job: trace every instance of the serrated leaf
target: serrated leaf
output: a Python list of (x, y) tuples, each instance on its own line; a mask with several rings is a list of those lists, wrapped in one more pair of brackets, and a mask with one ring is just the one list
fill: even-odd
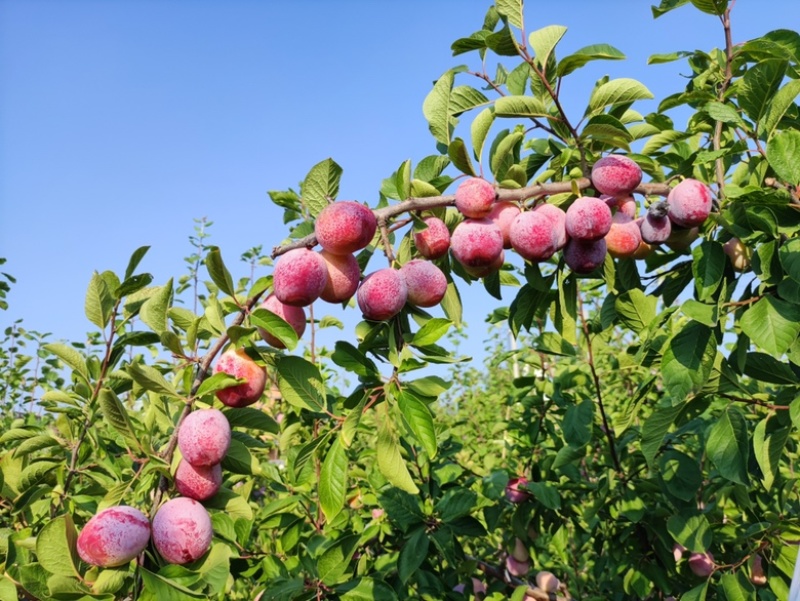
[(794, 106), (795, 100), (800, 93), (800, 80), (795, 79), (788, 82), (776, 92), (771, 101), (767, 106), (759, 126), (761, 134), (766, 136), (768, 140), (772, 137), (781, 120), (789, 109)]
[(395, 173), (394, 181), (396, 190), (399, 200), (405, 200), (410, 196), (411, 174), (411, 163), (410, 159), (403, 162)]
[(560, 78), (569, 74), (593, 60), (620, 60), (625, 59), (625, 55), (615, 47), (607, 44), (595, 44), (584, 47), (565, 57), (558, 62), (557, 74)]
[(470, 131), (474, 158), (480, 165), (484, 146), (487, 137), (495, 118), (495, 105), (484, 109), (475, 117), (471, 124)]
[(132, 277), (135, 270), (138, 266), (140, 262), (145, 255), (149, 251), (150, 246), (141, 246), (135, 250), (132, 254), (130, 258), (126, 269), (125, 274), (124, 280), (128, 280)]
[(290, 351), (296, 348), (299, 340), (297, 333), (291, 325), (281, 317), (273, 312), (263, 308), (259, 308), (250, 313), (250, 321), (253, 325), (263, 329), (276, 338)]
[(108, 325), (115, 302), (104, 279), (96, 272), (94, 272), (90, 281), (85, 298), (84, 308), (85, 314), (89, 321), (102, 330)]
[(379, 428), (377, 442), (377, 463), (380, 472), (392, 485), (404, 491), (414, 495), (419, 494), (419, 490), (411, 477), (401, 453), (401, 448), (394, 431), (388, 423), (384, 422)]
[(728, 0), (690, 0), (693, 5), (701, 11), (713, 15), (718, 16), (723, 15), (728, 5)]
[(762, 473), (762, 482), (766, 490), (769, 492), (779, 472), (780, 461), (792, 429), (788, 427), (772, 427), (772, 423), (778, 422), (773, 415), (762, 420), (757, 424), (753, 434), (753, 448), (754, 454)]
[(735, 407), (729, 407), (712, 426), (709, 431), (706, 449), (709, 457), (716, 467), (722, 477), (740, 484), (747, 485), (749, 479), (747, 467), (749, 455), (750, 442), (746, 419), (740, 410)]
[(800, 307), (771, 296), (766, 296), (747, 309), (741, 317), (740, 324), (743, 331), (756, 345), (771, 355), (779, 357), (785, 353), (800, 333)]
[(636, 80), (628, 78), (617, 78), (609, 81), (594, 89), (590, 98), (587, 114), (598, 111), (604, 107), (630, 103), (637, 100), (652, 99), (653, 95), (644, 84)]
[(213, 246), (210, 247), (205, 259), (205, 265), (212, 280), (221, 291), (233, 297), (235, 294), (235, 289), (231, 275), (224, 263), (219, 247)]
[(240, 427), (275, 434), (280, 433), (280, 427), (274, 418), (268, 415), (262, 410), (257, 409), (250, 407), (241, 407), (237, 408), (229, 408), (222, 410), (227, 418), (232, 429), (233, 428)]
[(168, 382), (158, 370), (148, 365), (137, 363), (132, 363), (127, 366), (126, 370), (133, 380), (145, 389), (156, 393), (165, 395), (174, 398), (181, 398), (174, 386)]
[(415, 334), (410, 343), (415, 346), (425, 346), (436, 343), (439, 339), (447, 333), (453, 324), (449, 319), (439, 318), (432, 318), (425, 323)]
[(777, 91), (786, 73), (787, 61), (783, 60), (767, 60), (759, 63), (749, 68), (738, 83), (738, 100), (740, 106), (752, 121), (758, 122), (766, 112), (773, 96)]
[(319, 501), (328, 522), (332, 522), (344, 506), (347, 486), (347, 474), (348, 460), (344, 448), (340, 442), (339, 438), (335, 438), (327, 453), (322, 465), (319, 478)]
[(62, 343), (50, 343), (43, 345), (44, 349), (55, 355), (60, 359), (68, 366), (84, 378), (88, 382), (89, 379), (88, 370), (84, 357), (75, 349)]
[(459, 138), (457, 138), (452, 141), (448, 147), (448, 156), (452, 162), (453, 165), (465, 174), (475, 176), (476, 172), (472, 164), (469, 153), (463, 140)]
[(108, 388), (102, 388), (99, 393), (98, 398), (101, 412), (106, 422), (115, 430), (122, 435), (134, 449), (140, 447), (135, 431), (125, 408), (114, 392)]
[(549, 115), (549, 112), (541, 99), (535, 97), (522, 95), (514, 95), (512, 96), (503, 96), (495, 101), (494, 106), (495, 116), (504, 118), (511, 117), (527, 118), (536, 117), (545, 117)]
[(766, 154), (768, 162), (780, 179), (784, 182), (795, 186), (800, 185), (800, 163), (797, 159), (800, 154), (800, 132), (793, 130), (788, 130), (779, 133), (773, 136), (767, 145)]
[(339, 191), (339, 184), (343, 170), (336, 162), (329, 158), (314, 165), (306, 176), (301, 186), (302, 200), (312, 217), (316, 217), (329, 203), (331, 199), (336, 199)]
[(279, 388), (284, 399), (294, 406), (316, 412), (322, 412), (326, 410), (325, 389), (318, 367), (303, 358), (295, 356), (282, 356), (276, 364)]
[(436, 435), (433, 419), (433, 416), (429, 407), (414, 395), (406, 391), (401, 391), (397, 399), (399, 408), (403, 416), (417, 439), (431, 459), (435, 458), (438, 450)]
[(706, 240), (692, 250), (693, 261), (692, 266), (692, 271), (694, 275), (697, 294), (700, 301), (705, 301), (711, 298), (721, 284), (726, 264), (726, 256), (720, 243), (710, 240)]
[(535, 31), (529, 35), (529, 42), (534, 54), (533, 58), (541, 68), (547, 64), (550, 55), (567, 31), (566, 27), (558, 25), (550, 25)]
[(651, 6), (651, 10), (654, 18), (657, 18), (685, 4), (689, 3), (689, 0), (661, 0), (661, 1), (658, 7), (654, 6)]
[(699, 392), (707, 382), (712, 370), (717, 351), (716, 339), (711, 328), (697, 322), (690, 322), (670, 340), (662, 359), (662, 370), (664, 385), (672, 397), (676, 400), (683, 400), (690, 394)]
[(495, 4), (498, 13), (507, 19), (510, 24), (519, 29), (523, 29), (523, 23), (522, 0), (497, 0)]
[(72, 577), (80, 575), (77, 569), (78, 562), (77, 555), (77, 532), (70, 515), (66, 514), (49, 521), (40, 532), (36, 540), (36, 554), (40, 565), (49, 572), (56, 575)]
[(318, 574), (323, 583), (329, 586), (335, 585), (341, 581), (357, 548), (360, 537), (356, 535), (350, 535), (341, 538), (323, 552), (317, 563)]
[(140, 310), (139, 315), (142, 321), (154, 331), (160, 335), (168, 329), (167, 313), (171, 303), (173, 292), (173, 281), (171, 278), (164, 286), (160, 287), (145, 301)]
[(454, 72), (450, 70), (443, 74), (436, 82), (432, 90), (426, 97), (423, 103), (423, 113), (428, 122), (429, 128), (435, 139), (446, 146), (450, 144), (450, 138), (454, 124), (449, 108), (454, 80)]
[(708, 521), (705, 515), (685, 516), (680, 514), (671, 516), (667, 522), (667, 530), (676, 542), (692, 552), (701, 553), (705, 552), (711, 545), (713, 541), (713, 534)]
[(631, 289), (616, 298), (614, 305), (615, 311), (623, 323), (633, 331), (639, 333), (648, 327), (655, 317), (657, 300), (654, 296), (649, 295), (645, 295), (643, 291), (639, 289)]

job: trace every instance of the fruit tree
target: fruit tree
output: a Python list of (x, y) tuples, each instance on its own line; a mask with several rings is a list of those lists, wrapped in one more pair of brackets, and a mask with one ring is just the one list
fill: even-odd
[[(566, 27), (526, 28), (522, 0), (498, 0), (451, 49), (461, 63), (441, 75), (422, 104), (436, 152), (401, 165), (381, 183), (375, 199), (337, 199), (342, 168), (330, 158), (313, 165), (297, 190), (272, 191), (269, 198), (284, 211), (285, 232), (275, 232), (270, 274), (235, 280), (220, 247), (198, 244), (207, 279), (157, 282), (139, 267), (148, 247), (136, 249), (123, 273), (105, 271), (91, 276), (84, 306), (93, 330), (88, 343), (49, 342), (18, 326), (7, 329), (0, 350), (4, 412), (0, 446), (0, 600), (230, 600), (575, 599), (785, 600), (789, 597), (800, 534), (800, 130), (800, 34), (784, 29), (734, 44), (732, 0), (663, 0), (653, 16), (677, 9), (716, 17), (722, 48), (651, 56), (650, 63), (684, 61), (689, 76), (649, 114), (640, 113), (636, 104), (653, 96), (644, 84), (631, 78), (598, 79), (579, 114), (567, 114), (564, 98), (574, 73), (590, 62), (625, 58), (614, 46), (596, 42), (567, 55), (558, 49)], [(468, 333), (461, 322), (464, 303), (482, 303), (494, 328), (485, 369), (464, 368), (458, 347)], [(320, 344), (321, 331), (340, 327), (332, 346)], [(0, 300), (14, 278), (2, 275)], [(194, 293), (195, 309), (177, 300)]]

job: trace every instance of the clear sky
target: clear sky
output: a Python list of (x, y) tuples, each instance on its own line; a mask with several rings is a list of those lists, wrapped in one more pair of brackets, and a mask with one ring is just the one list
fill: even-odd
[[(489, 2), (482, 0), (327, 0), (265, 1), (247, 0), (0, 0), (0, 256), (9, 260), (1, 269), (19, 279), (9, 297), (10, 311), (0, 312), (0, 328), (22, 318), (27, 328), (50, 333), (57, 339), (79, 339), (92, 327), (82, 314), (85, 290), (93, 270), (123, 272), (132, 251), (144, 244), (152, 247), (139, 268), (155, 275), (154, 286), (183, 274), (195, 217), (213, 220), (210, 243), (219, 245), (235, 279), (250, 273), (238, 255), (257, 244), (269, 249), (285, 237), (279, 210), (269, 202), (265, 191), (296, 187), (313, 164), (330, 156), (344, 168), (340, 198), (376, 203), (380, 182), (409, 157), (414, 162), (436, 151), (420, 107), (434, 80), (451, 66), (476, 60), (476, 54), (451, 57), (450, 42), (480, 29)], [(638, 78), (659, 98), (684, 88), (684, 63), (646, 67), (649, 54), (721, 46), (723, 39), (718, 19), (685, 7), (654, 21), (647, 0), (560, 0), (556, 2), (528, 2), (525, 15), (528, 32), (552, 23), (570, 28), (559, 48), (560, 56), (592, 43), (611, 43), (628, 56), (625, 61), (591, 63), (564, 89), (567, 111), (580, 116), (594, 81), (604, 75)], [(778, 28), (800, 29), (796, 0), (738, 0), (732, 17), (735, 43)], [(468, 302), (467, 320), (481, 333), (483, 316), (498, 303), (479, 286), (460, 287)], [(642, 114), (656, 109), (655, 101), (635, 105)]]

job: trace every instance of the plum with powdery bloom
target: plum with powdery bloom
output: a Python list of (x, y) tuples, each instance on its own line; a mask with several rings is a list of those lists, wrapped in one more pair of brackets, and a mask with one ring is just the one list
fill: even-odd
[(362, 249), (369, 245), (375, 234), (377, 227), (377, 221), (373, 212), (367, 207), (355, 201), (339, 201), (327, 205), (318, 215), (315, 222), (315, 234), (317, 241), (323, 249), (335, 254), (350, 254)]
[(328, 277), (328, 270), (325, 261), (319, 253), (306, 248), (300, 248), (291, 250), (280, 256), (275, 265), (273, 273), (273, 289), (276, 296), (282, 303), (294, 306), (308, 306), (319, 298), (327, 283)]

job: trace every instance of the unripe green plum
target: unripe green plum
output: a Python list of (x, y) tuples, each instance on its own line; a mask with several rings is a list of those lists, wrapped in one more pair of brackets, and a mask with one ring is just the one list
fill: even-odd
[[(296, 307), (282, 303), (274, 294), (270, 294), (260, 305), (260, 307), (280, 317), (290, 325), (294, 330), (298, 338), (302, 337), (306, 327), (306, 319), (305, 310), (301, 307)], [(258, 331), (262, 339), (268, 344), (276, 348), (282, 349), (286, 346), (276, 337), (271, 334), (264, 328), (258, 327)]]
[(210, 547), (213, 534), (211, 520), (205, 508), (196, 500), (185, 497), (177, 497), (167, 502), (159, 508), (153, 520), (152, 527), (153, 542), (156, 548), (165, 561), (172, 564), (184, 564), (195, 561), (204, 555)]
[(363, 204), (353, 201), (337, 201), (326, 206), (318, 215), (315, 222), (315, 234), (318, 242), (322, 248), (333, 254), (351, 254), (368, 246), (376, 233), (377, 221), (373, 212)]
[(565, 223), (566, 231), (571, 239), (589, 241), (602, 239), (608, 232), (611, 226), (612, 218), (611, 210), (606, 203), (598, 198), (590, 197), (578, 197), (567, 210)]
[(669, 207), (668, 214), (670, 219), (673, 223), (686, 228), (700, 225), (706, 220), (710, 213), (712, 206), (712, 197), (710, 189), (705, 184), (694, 179), (685, 179), (672, 189), (669, 193), (667, 199)]
[(477, 268), (486, 267), (496, 263), (503, 250), (503, 240), (501, 231), (493, 222), (487, 219), (467, 219), (457, 225), (451, 237), (451, 251), (455, 259), (464, 266)]
[(334, 254), (324, 249), (319, 253), (325, 261), (328, 273), (327, 283), (320, 296), (322, 300), (332, 303), (342, 303), (350, 299), (356, 292), (360, 281), (361, 273), (358, 261), (354, 254)]
[(450, 247), (450, 233), (444, 221), (434, 216), (429, 216), (424, 218), (427, 228), (414, 233), (414, 243), (417, 249), (422, 256), (429, 259), (437, 259), (445, 255)]
[(642, 181), (642, 171), (638, 164), (627, 156), (619, 155), (608, 155), (598, 160), (592, 167), (591, 178), (594, 188), (601, 193), (616, 197), (629, 196)]
[(432, 307), (440, 303), (445, 294), (447, 287), (447, 280), (442, 270), (432, 263), (421, 259), (413, 259), (401, 267), (400, 272), (405, 279), (407, 287), (408, 301), (411, 305), (422, 307)]
[(194, 466), (183, 458), (179, 464), (174, 477), (175, 487), (182, 496), (191, 498), (200, 501), (206, 500), (214, 496), (220, 489), (222, 482), (222, 473), (220, 464), (209, 466)]
[(178, 445), (184, 460), (195, 466), (210, 466), (220, 463), (227, 453), (231, 440), (231, 430), (229, 422), (223, 413), (217, 409), (211, 408), (207, 409), (196, 409), (185, 418), (180, 426), (178, 433)]
[(230, 348), (219, 357), (214, 368), (214, 373), (224, 373), (236, 378), (247, 380), (243, 383), (216, 391), (217, 398), (224, 404), (231, 407), (242, 407), (250, 405), (258, 401), (263, 394), (266, 384), (266, 369), (258, 364), (242, 349)]
[(490, 212), (497, 195), (493, 185), (489, 182), (481, 178), (476, 177), (472, 177), (463, 181), (458, 187), (455, 193), (455, 205), (458, 211), (468, 218), (482, 218), (487, 216)]
[(376, 271), (367, 276), (359, 286), (356, 297), (358, 305), (366, 319), (377, 321), (387, 320), (396, 315), (401, 311), (407, 300), (408, 292), (406, 281), (398, 270), (387, 267)]
[(273, 273), (273, 282), (274, 294), (282, 303), (294, 306), (307, 306), (314, 302), (321, 294), (327, 284), (328, 274), (327, 266), (322, 256), (318, 253), (306, 248), (298, 248), (290, 250), (279, 257), (275, 265)]
[(139, 510), (129, 506), (115, 506), (104, 509), (92, 517), (83, 528), (77, 538), (77, 551), (82, 560), (89, 564), (105, 568), (124, 565), (137, 557), (147, 547), (151, 532), (149, 519)]

